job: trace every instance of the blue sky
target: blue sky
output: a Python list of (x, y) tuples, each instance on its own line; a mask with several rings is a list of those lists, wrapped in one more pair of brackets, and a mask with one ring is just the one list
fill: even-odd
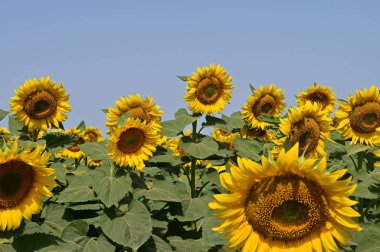
[(273, 83), (285, 90), (286, 101), (290, 106), (295, 104), (295, 94), (316, 82), (333, 87), (339, 98), (345, 98), (356, 89), (380, 84), (380, 14), (380, 1), (201, 1), (41, 1), (0, 1), (0, 108), (8, 110), (8, 101), (18, 87), (27, 79), (49, 75), (55, 80), (64, 84), (70, 96), (72, 111), (64, 125), (68, 127), (75, 126), (83, 119), (87, 124), (99, 127), (104, 131), (105, 116), (100, 109), (110, 107), (122, 95), (139, 93), (143, 96), (152, 96), (165, 112), (164, 119), (171, 119), (178, 108), (185, 107), (183, 99), (185, 83), (177, 79), (175, 75), (189, 75), (199, 66), (215, 63), (223, 65), (232, 76), (235, 87), (231, 101), (224, 112), (228, 114), (240, 109), (250, 92), (248, 83), (255, 85)]

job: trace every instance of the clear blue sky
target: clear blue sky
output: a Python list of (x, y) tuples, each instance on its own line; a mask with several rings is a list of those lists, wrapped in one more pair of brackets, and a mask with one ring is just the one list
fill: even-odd
[(294, 95), (316, 81), (322, 84), (332, 86), (339, 98), (345, 98), (356, 89), (380, 83), (380, 1), (224, 1), (58, 1), (18, 1), (0, 0), (0, 108), (9, 110), (8, 99), (14, 95), (14, 90), (27, 79), (49, 75), (54, 79), (63, 83), (71, 96), (69, 101), (73, 108), (68, 120), (64, 123), (66, 127), (77, 125), (82, 118), (89, 125), (98, 126), (104, 131), (105, 116), (99, 109), (110, 107), (122, 95), (139, 93), (143, 96), (152, 96), (166, 113), (163, 119), (170, 119), (178, 108), (183, 107), (184, 83), (177, 79), (175, 75), (190, 75), (197, 67), (211, 63), (222, 64), (232, 76), (235, 87), (230, 104), (224, 112), (228, 114), (241, 108), (250, 92), (248, 84), (275, 84), (286, 91), (286, 102), (290, 105), (295, 105)]

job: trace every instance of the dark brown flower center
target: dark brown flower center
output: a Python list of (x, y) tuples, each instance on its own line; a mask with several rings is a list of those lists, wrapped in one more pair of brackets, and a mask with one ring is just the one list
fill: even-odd
[(33, 168), (29, 165), (21, 161), (17, 160), (12, 160), (7, 162), (0, 165), (0, 209), (12, 208), (18, 205), (26, 197), (33, 186), (35, 174)]
[(79, 147), (75, 144), (69, 147), (68, 148), (69, 151), (74, 152), (80, 152), (81, 151)]
[(251, 136), (254, 138), (262, 138), (266, 136), (266, 130), (265, 130), (258, 128), (254, 128), (252, 129), (251, 130)]
[(36, 91), (36, 92), (32, 94), (25, 100), (24, 109), (28, 116), (34, 119), (43, 119), (47, 118), (51, 116), (56, 112), (57, 108), (57, 103), (55, 97), (50, 93), (46, 91)]
[(213, 104), (221, 97), (222, 93), (222, 88), (221, 84), (217, 78), (213, 77), (207, 77), (200, 81), (197, 87), (196, 94), (197, 98), (201, 103), (206, 105)]
[(329, 100), (327, 95), (323, 93), (318, 92), (314, 92), (310, 94), (309, 94), (307, 98), (307, 100), (309, 100), (313, 102), (319, 103), (322, 107), (322, 109), (325, 109), (328, 104), (328, 102)]
[(148, 124), (151, 120), (151, 118), (149, 114), (144, 109), (140, 107), (136, 107), (136, 108), (129, 109), (127, 112), (129, 113), (132, 118), (137, 119), (141, 119), (139, 120), (143, 121), (145, 120)]
[(258, 232), (266, 238), (271, 239), (285, 241), (299, 240), (317, 230), (324, 225), (329, 215), (328, 208), (328, 202), (323, 189), (315, 182), (303, 177), (293, 174), (281, 175), (264, 179), (254, 184), (247, 198), (246, 205), (246, 217), (252, 228)]
[(355, 107), (350, 115), (350, 124), (353, 130), (360, 133), (372, 133), (376, 131), (376, 128), (380, 127), (380, 104), (375, 102), (368, 102), (360, 106)]
[(267, 94), (265, 95), (253, 105), (252, 110), (253, 113), (256, 117), (262, 115), (273, 115), (276, 111), (276, 103), (275, 99), (271, 96)]
[(297, 144), (295, 143), (299, 142), (299, 147), (300, 153), (304, 152), (306, 149), (306, 153), (310, 153), (309, 152), (314, 150), (317, 148), (320, 135), (320, 131), (318, 123), (313, 119), (311, 118), (306, 118), (301, 121), (293, 125), (292, 125), (290, 134), (289, 138), (292, 145)]
[(117, 143), (118, 149), (125, 153), (133, 153), (139, 150), (143, 145), (145, 140), (145, 136), (143, 132), (139, 129), (135, 128), (132, 128), (128, 129), (122, 133), (121, 134)]

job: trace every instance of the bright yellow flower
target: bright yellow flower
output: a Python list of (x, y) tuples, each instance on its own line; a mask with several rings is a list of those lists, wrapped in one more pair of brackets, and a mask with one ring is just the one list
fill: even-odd
[(46, 152), (42, 153), (43, 147), (37, 146), (33, 151), (27, 150), (20, 153), (18, 151), (17, 141), (10, 150), (7, 146), (5, 151), (0, 150), (0, 224), (1, 230), (14, 230), (19, 227), (23, 218), (30, 220), (32, 216), (42, 210), (41, 202), (44, 197), (49, 197), (54, 196), (47, 187), (56, 185), (53, 178), (54, 169), (46, 168), (50, 153)]
[(86, 128), (82, 134), (83, 138), (84, 138), (85, 142), (95, 142), (104, 141), (103, 136), (101, 132), (98, 128), (94, 127), (86, 127)]
[(159, 122), (161, 121), (161, 117), (164, 111), (159, 110), (160, 106), (154, 104), (152, 97), (146, 97), (143, 101), (139, 93), (135, 95), (131, 95), (127, 98), (123, 96), (118, 100), (116, 102), (116, 108), (110, 107), (106, 116), (107, 120), (108, 120), (105, 125), (110, 129), (106, 132), (110, 134), (113, 128), (117, 126), (117, 119), (128, 112), (132, 118), (137, 118), (148, 123), (153, 122), (157, 123), (152, 125), (160, 127)]
[(328, 112), (332, 112), (334, 108), (336, 101), (335, 97), (335, 93), (330, 90), (333, 88), (320, 85), (315, 83), (313, 87), (309, 87), (308, 86), (307, 91), (300, 92), (297, 96), (297, 102), (299, 106), (301, 106), (305, 105), (306, 101), (316, 102), (320, 104), (322, 110), (327, 110)]
[(301, 153), (305, 152), (305, 156), (313, 158), (317, 158), (326, 155), (324, 141), (329, 138), (331, 129), (331, 118), (328, 117), (328, 110), (321, 110), (320, 104), (307, 101), (305, 105), (295, 108), (297, 109), (290, 108), (287, 118), (281, 119), (280, 130), (285, 136), (285, 137), (273, 141), (279, 146), (283, 146), (288, 137), (291, 145), (299, 143)]
[(238, 132), (233, 133), (229, 133), (222, 130), (218, 128), (217, 128), (212, 132), (212, 136), (215, 140), (225, 144), (226, 145), (230, 148), (233, 148), (232, 142), (233, 144), (233, 142), (239, 134)]
[(56, 157), (66, 157), (74, 159), (78, 159), (84, 156), (84, 154), (83, 152), (78, 145), (83, 144), (85, 141), (82, 134), (80, 130), (75, 128), (70, 128), (64, 131), (64, 133), (68, 135), (74, 135), (78, 137), (78, 142), (69, 147), (60, 151), (61, 152), (55, 153)]
[(0, 127), (0, 135), (5, 135), (10, 134), (10, 132), (7, 128), (3, 127)]
[(241, 134), (242, 138), (251, 139), (258, 139), (264, 141), (274, 141), (276, 138), (272, 131), (270, 127), (264, 128), (266, 129), (256, 128), (252, 128), (246, 125), (242, 127), (240, 131), (240, 136)]
[(71, 108), (67, 101), (69, 99), (69, 95), (67, 95), (63, 84), (56, 85), (56, 81), (51, 82), (49, 75), (46, 78), (27, 80), (19, 89), (15, 91), (16, 95), (15, 97), (11, 98), (11, 102), (9, 102), (11, 109), (10, 111), (22, 122), (31, 129), (40, 129), (45, 130), (52, 127), (53, 125), (58, 128), (60, 123), (66, 120), (68, 115), (63, 114), (69, 112)]
[(221, 112), (224, 108), (226, 103), (229, 103), (229, 99), (230, 99), (233, 93), (229, 90), (235, 87), (231, 84), (232, 78), (228, 74), (226, 70), (224, 70), (222, 66), (218, 65), (210, 64), (210, 66), (208, 67), (197, 68), (197, 72), (193, 72), (193, 75), (187, 79), (188, 86), (186, 86), (187, 92), (184, 97), (185, 101), (190, 103), (188, 106), (191, 111), (195, 113), (199, 113), (212, 114)]
[(295, 251), (306, 252), (339, 251), (337, 244), (346, 245), (350, 238), (348, 232), (360, 231), (361, 227), (351, 219), (361, 215), (350, 207), (358, 203), (348, 198), (356, 188), (356, 184), (350, 186), (351, 178), (341, 179), (346, 173), (346, 169), (336, 171), (331, 173), (326, 170), (326, 156), (319, 163), (314, 159), (298, 159), (298, 143), (286, 153), (282, 149), (276, 162), (263, 156), (262, 165), (245, 158), (237, 158), (238, 166), (231, 166), (230, 172), (220, 174), (221, 185), (230, 193), (214, 195), (215, 201), (209, 203), (209, 207), (219, 212), (214, 215), (225, 222), (213, 229), (223, 234), (227, 232), (228, 246), (235, 249), (243, 247), (242, 252), (269, 251)]
[(268, 88), (262, 85), (260, 85), (259, 89), (255, 90), (253, 94), (249, 96), (245, 105), (241, 108), (243, 109), (242, 114), (243, 119), (254, 128), (259, 128), (263, 130), (272, 125), (260, 120), (256, 117), (263, 115), (268, 115), (279, 116), (282, 112), (286, 105), (283, 101), (284, 97), (284, 92), (280, 89), (276, 89), (275, 85), (271, 84)]
[(378, 141), (380, 145), (380, 98), (379, 89), (374, 84), (368, 91), (365, 87), (363, 91), (356, 90), (356, 96), (349, 96), (349, 102), (340, 101), (340, 107), (335, 113), (337, 120), (337, 128), (341, 133), (344, 139), (351, 139), (351, 144), (357, 144), (355, 143), (374, 145)]
[(144, 161), (148, 161), (155, 151), (159, 137), (157, 126), (152, 126), (155, 122), (147, 124), (145, 120), (141, 121), (137, 118), (133, 118), (129, 117), (126, 121), (124, 125), (116, 127), (109, 139), (109, 156), (114, 162), (120, 166), (128, 166), (141, 171), (145, 166)]

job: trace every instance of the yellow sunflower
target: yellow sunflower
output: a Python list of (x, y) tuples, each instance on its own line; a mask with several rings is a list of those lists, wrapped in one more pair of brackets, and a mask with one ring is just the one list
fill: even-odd
[(214, 230), (223, 233), (228, 233), (226, 237), (229, 241), (227, 245), (231, 248), (238, 248), (243, 247), (242, 252), (267, 251), (299, 251), (306, 252), (339, 251), (337, 243), (344, 245), (351, 239), (348, 232), (361, 231), (361, 227), (351, 218), (360, 216), (360, 214), (350, 207), (358, 203), (348, 198), (356, 188), (356, 184), (350, 186), (351, 178), (341, 179), (346, 173), (346, 169), (330, 173), (326, 169), (326, 157), (323, 157), (319, 163), (314, 159), (298, 159), (299, 149), (297, 143), (286, 153), (282, 149), (276, 162), (263, 156), (261, 165), (245, 158), (238, 158), (238, 166), (231, 166), (230, 172), (220, 174), (221, 185), (231, 193), (214, 195), (215, 201), (209, 203), (209, 207), (219, 211), (215, 216), (224, 221), (221, 225), (214, 228)]
[(109, 156), (114, 162), (120, 166), (128, 166), (141, 171), (145, 166), (144, 161), (148, 161), (155, 151), (159, 137), (157, 127), (152, 127), (152, 123), (147, 124), (146, 120), (141, 121), (137, 118), (128, 117), (124, 125), (116, 127), (109, 139)]
[(50, 155), (46, 152), (42, 153), (44, 147), (37, 146), (33, 151), (27, 150), (19, 153), (16, 141), (11, 149), (5, 147), (5, 150), (0, 150), (0, 222), (1, 230), (14, 230), (19, 227), (23, 218), (30, 220), (32, 216), (42, 210), (41, 202), (44, 197), (49, 197), (54, 196), (47, 187), (56, 185), (53, 178), (54, 169), (47, 168), (47, 163)]
[(94, 160), (89, 157), (87, 157), (87, 165), (90, 167), (97, 167), (102, 166), (103, 163), (102, 160)]
[(241, 128), (240, 133), (240, 134), (243, 138), (252, 139), (258, 139), (264, 141), (272, 141), (276, 139), (276, 138), (272, 131), (270, 127), (264, 128), (266, 129), (256, 128), (252, 128), (246, 125), (245, 125)]
[(340, 101), (340, 107), (335, 113), (337, 124), (337, 128), (341, 133), (344, 139), (351, 139), (351, 144), (356, 144), (357, 142), (373, 145), (377, 142), (380, 142), (380, 98), (379, 89), (374, 84), (369, 90), (365, 87), (363, 91), (359, 90), (356, 90), (356, 96), (349, 96), (349, 101)]
[(245, 105), (242, 107), (243, 111), (241, 113), (244, 120), (254, 128), (259, 128), (264, 130), (272, 125), (260, 120), (256, 118), (259, 116), (264, 115), (268, 115), (279, 116), (282, 112), (286, 105), (283, 101), (284, 97), (284, 92), (280, 89), (276, 89), (275, 85), (271, 84), (268, 88), (262, 85), (250, 96), (248, 98)]
[(69, 147), (60, 151), (61, 152), (56, 153), (56, 156), (59, 157), (66, 157), (74, 159), (78, 159), (84, 156), (84, 154), (83, 152), (78, 145), (82, 144), (85, 142), (82, 132), (78, 129), (74, 128), (70, 128), (64, 131), (64, 133), (68, 135), (73, 135), (78, 136), (78, 142)]
[(328, 112), (332, 112), (334, 108), (336, 101), (335, 97), (335, 93), (331, 91), (333, 89), (330, 87), (328, 87), (314, 83), (314, 87), (309, 87), (308, 86), (307, 91), (300, 92), (297, 96), (297, 102), (299, 106), (301, 106), (305, 105), (306, 101), (316, 102), (320, 104), (322, 110), (327, 110)]
[(305, 105), (295, 108), (297, 109), (290, 108), (287, 118), (281, 119), (280, 130), (285, 136), (285, 137), (273, 141), (281, 148), (288, 137), (292, 146), (299, 142), (300, 153), (305, 152), (305, 157), (317, 158), (326, 155), (324, 140), (329, 138), (331, 129), (331, 118), (328, 117), (328, 110), (321, 110), (320, 104), (307, 101)]
[[(378, 157), (380, 158), (380, 149), (379, 149), (375, 151), (374, 150), (374, 154)], [(380, 167), (380, 161), (377, 161), (375, 164), (375, 166)]]
[(5, 135), (10, 134), (10, 132), (7, 128), (3, 127), (0, 127), (0, 135)]
[(71, 108), (67, 102), (69, 98), (62, 83), (57, 86), (56, 81), (50, 81), (50, 77), (48, 75), (46, 78), (27, 80), (19, 89), (15, 91), (16, 95), (15, 97), (11, 98), (10, 107), (13, 114), (30, 129), (40, 129), (45, 130), (52, 127), (53, 125), (58, 128), (60, 122), (66, 121), (67, 115), (63, 113), (70, 112)]
[(108, 120), (105, 125), (111, 129), (106, 132), (110, 135), (112, 128), (117, 127), (117, 119), (128, 112), (132, 118), (137, 118), (147, 123), (154, 122), (158, 122), (154, 125), (159, 127), (161, 125), (157, 124), (161, 121), (161, 117), (164, 111), (159, 110), (160, 106), (154, 104), (152, 97), (146, 97), (143, 101), (139, 93), (135, 95), (131, 95), (127, 98), (123, 96), (118, 100), (116, 102), (116, 108), (110, 107), (106, 116), (107, 120)]
[(86, 128), (82, 134), (83, 137), (86, 142), (98, 142), (104, 140), (101, 132), (98, 128), (94, 127), (86, 127)]
[(224, 70), (222, 66), (218, 65), (210, 64), (210, 66), (208, 67), (197, 68), (197, 72), (193, 72), (193, 75), (187, 79), (188, 86), (186, 86), (187, 92), (184, 97), (185, 101), (189, 103), (188, 108), (195, 113), (201, 113), (212, 114), (216, 112), (219, 113), (224, 109), (226, 103), (229, 103), (229, 99), (230, 99), (233, 93), (229, 90), (235, 87), (231, 84), (232, 78), (228, 74), (226, 70)]
[(217, 128), (212, 132), (212, 136), (215, 140), (225, 144), (226, 145), (230, 148), (233, 148), (232, 144), (235, 139), (239, 134), (238, 132), (233, 133), (229, 133), (222, 130), (218, 128)]

